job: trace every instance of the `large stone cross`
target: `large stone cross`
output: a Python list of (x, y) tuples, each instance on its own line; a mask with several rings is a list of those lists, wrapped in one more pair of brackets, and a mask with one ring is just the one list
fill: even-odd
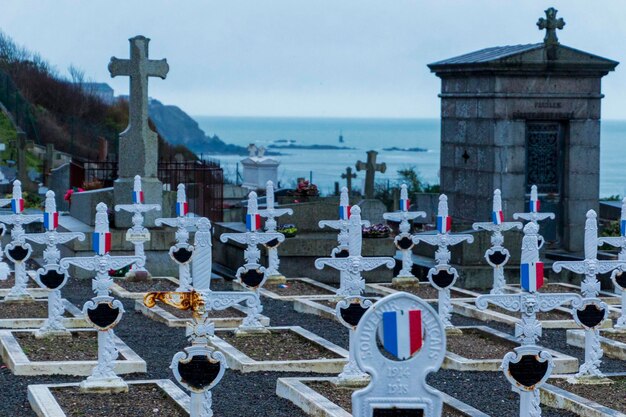
[(556, 19), (557, 10), (551, 7), (545, 10), (546, 18), (540, 18), (537, 23), (539, 30), (546, 30), (544, 41), (545, 45), (555, 45), (559, 44), (556, 32), (557, 29), (562, 30), (565, 25), (565, 21), (561, 18)]
[(616, 261), (610, 260), (598, 260), (597, 255), (599, 242), (598, 238), (597, 219), (597, 213), (593, 210), (589, 210), (586, 215), (584, 246), (585, 259), (581, 261), (558, 261), (553, 264), (553, 270), (558, 273), (563, 269), (569, 270), (575, 273), (585, 275), (585, 277), (581, 284), (581, 291), (585, 297), (593, 298), (598, 296), (601, 288), (601, 284), (597, 279), (597, 275), (612, 272), (612, 271), (626, 266), (626, 261), (620, 260)]
[(446, 194), (441, 194), (439, 198), (437, 221), (437, 234), (416, 234), (412, 238), (414, 244), (421, 242), (438, 247), (435, 253), (435, 259), (436, 263), (435, 267), (431, 268), (428, 273), (428, 278), (432, 286), (438, 290), (438, 310), (439, 316), (447, 331), (454, 331), (454, 327), (450, 320), (452, 308), (450, 293), (450, 289), (455, 283), (458, 276), (457, 270), (450, 265), (451, 253), (448, 247), (459, 244), (463, 242), (473, 243), (474, 237), (469, 234), (451, 234), (451, 217), (449, 216), (447, 198)]
[(341, 174), (341, 178), (346, 180), (346, 186), (348, 190), (349, 193), (353, 192), (352, 191), (352, 179), (356, 178), (357, 177), (356, 173), (353, 173), (351, 167), (346, 167), (346, 172)]
[(494, 192), (492, 218), (492, 222), (477, 222), (472, 225), (474, 230), (483, 230), (492, 232), (491, 241), (492, 246), (486, 252), (484, 256), (486, 260), (493, 268), (493, 286), (490, 292), (492, 294), (503, 294), (506, 283), (504, 273), (504, 266), (508, 261), (510, 257), (509, 251), (503, 247), (504, 239), (502, 232), (514, 229), (521, 230), (523, 226), (521, 222), (505, 222), (502, 208), (501, 191), (497, 188)]
[(366, 171), (365, 187), (364, 194), (365, 198), (370, 199), (374, 198), (375, 173), (378, 172), (385, 173), (386, 169), (386, 164), (384, 163), (376, 164), (377, 153), (378, 152), (371, 150), (367, 152), (367, 162), (357, 161), (356, 166), (357, 171)]
[[(150, 39), (143, 36), (137, 36), (130, 39), (130, 59), (120, 59), (112, 57), (108, 66), (109, 71), (112, 77), (121, 76), (130, 76), (129, 105), (129, 124), (127, 128), (120, 136), (120, 153), (119, 176), (125, 178), (140, 175), (144, 177), (157, 177), (157, 157), (158, 147), (156, 134), (148, 127), (148, 77), (158, 77), (165, 79), (169, 69), (166, 59), (158, 60), (148, 60), (148, 46)], [(130, 158), (124, 158), (124, 154), (130, 156)]]

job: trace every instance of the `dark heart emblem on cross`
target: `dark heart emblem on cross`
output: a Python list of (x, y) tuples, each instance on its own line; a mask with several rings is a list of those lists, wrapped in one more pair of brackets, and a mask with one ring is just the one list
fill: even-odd
[(190, 245), (182, 245), (180, 246), (175, 246), (170, 249), (170, 255), (173, 260), (179, 264), (183, 265), (189, 263), (193, 257), (194, 247)]
[(7, 245), (6, 250), (7, 257), (14, 262), (22, 262), (28, 258), (29, 258), (32, 252), (32, 247), (28, 244), (23, 244), (15, 243), (17, 244), (10, 243), (12, 244)]
[(441, 268), (433, 268), (429, 271), (428, 276), (429, 280), (433, 283), (433, 285), (439, 289), (445, 290), (453, 285), (458, 275), (455, 269), (449, 266)]
[(487, 253), (487, 259), (490, 264), (495, 267), (503, 265), (508, 260), (509, 254), (502, 250), (494, 250), (489, 253)]
[(409, 236), (398, 236), (395, 241), (395, 244), (398, 249), (403, 250), (407, 250), (411, 249), (414, 245), (413, 241), (412, 240)]
[(193, 391), (198, 392), (202, 392), (210, 388), (211, 384), (218, 378), (223, 365), (220, 361), (212, 359), (207, 355), (194, 355), (187, 359), (180, 359), (178, 363), (178, 372), (181, 378), (181, 383)]
[(578, 322), (585, 327), (591, 329), (595, 328), (600, 325), (605, 318), (607, 313), (606, 309), (597, 304), (593, 302), (588, 302), (590, 303), (584, 305), (583, 309), (576, 309), (575, 312)]
[(87, 321), (98, 330), (105, 331), (115, 327), (120, 321), (123, 314), (123, 306), (119, 300), (113, 300), (112, 297), (102, 297), (105, 298), (98, 301), (90, 300), (86, 303), (83, 309)]
[(549, 367), (549, 362), (546, 360), (540, 360), (537, 355), (524, 354), (515, 362), (511, 361), (508, 365), (508, 372), (515, 382), (520, 385), (523, 389), (530, 391), (534, 390), (536, 385), (545, 380)]
[(68, 277), (67, 271), (63, 271), (58, 267), (47, 267), (37, 271), (37, 278), (39, 283), (48, 289), (53, 290), (60, 288), (65, 284)]
[(335, 252), (334, 255), (335, 258), (345, 258), (349, 257), (349, 253), (348, 249), (345, 249), (345, 248)]
[(615, 275), (614, 273), (613, 279), (616, 285), (619, 286), (622, 291), (626, 289), (626, 275), (623, 271), (616, 270)]
[(266, 243), (265, 242), (265, 246), (268, 248), (272, 248), (270, 249), (276, 248), (280, 245), (280, 241), (279, 243), (278, 239), (273, 239)]
[(239, 274), (240, 279), (243, 284), (249, 287), (254, 288), (258, 287), (263, 281), (265, 275), (263, 271), (259, 268), (251, 269), (253, 268), (245, 268), (244, 271)]
[(355, 329), (362, 317), (367, 311), (372, 304), (372, 302), (359, 296), (355, 296), (353, 297), (348, 297), (342, 300), (340, 300), (336, 307), (339, 319), (345, 327)]

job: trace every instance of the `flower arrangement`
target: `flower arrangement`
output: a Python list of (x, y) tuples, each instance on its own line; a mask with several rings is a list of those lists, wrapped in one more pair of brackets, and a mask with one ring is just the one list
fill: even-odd
[(71, 208), (71, 199), (74, 192), (81, 192), (86, 191), (82, 188), (77, 187), (73, 187), (69, 189), (68, 189), (65, 194), (64, 196), (64, 200), (67, 201)]
[(384, 238), (389, 237), (392, 231), (390, 227), (384, 224), (381, 223), (373, 225), (369, 227), (362, 227), (362, 236), (365, 238)]
[(114, 269), (109, 270), (108, 275), (111, 277), (125, 277), (126, 273), (128, 273), (130, 269), (130, 266), (127, 266), (117, 270), (112, 270)]
[(302, 178), (298, 178), (298, 184), (295, 190), (291, 191), (289, 194), (300, 198), (293, 202), (307, 201), (309, 197), (314, 197), (319, 195), (319, 191), (317, 186), (309, 181)]
[(295, 237), (298, 231), (298, 228), (293, 224), (286, 224), (279, 226), (277, 229), (278, 232), (283, 234), (287, 238)]

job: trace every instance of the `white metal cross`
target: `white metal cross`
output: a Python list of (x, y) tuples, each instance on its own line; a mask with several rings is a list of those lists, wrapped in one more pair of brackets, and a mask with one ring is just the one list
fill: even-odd
[(502, 233), (513, 229), (521, 230), (523, 226), (521, 222), (505, 222), (502, 206), (501, 191), (497, 188), (494, 192), (492, 218), (492, 222), (477, 222), (472, 225), (474, 230), (483, 230), (492, 232), (491, 241), (491, 247), (486, 251), (484, 256), (488, 264), (492, 266), (493, 270), (493, 286), (490, 292), (492, 294), (502, 294), (506, 285), (504, 273), (504, 268), (510, 257), (510, 253), (504, 246), (504, 237)]
[[(266, 186), (266, 209), (258, 212), (260, 216), (265, 218), (265, 232), (277, 233), (277, 223), (276, 219), (284, 215), (293, 215), (293, 210), (290, 208), (283, 209), (275, 208), (274, 186), (272, 181), (268, 179)], [(278, 252), (278, 245), (267, 246), (268, 258), (268, 264), (267, 271), (268, 279), (284, 279), (284, 277), (278, 270), (280, 263)]]
[[(135, 255), (143, 258), (145, 263), (146, 258), (144, 248), (144, 243), (150, 240), (150, 233), (148, 229), (144, 227), (143, 223), (144, 219), (143, 213), (153, 210), (161, 211), (161, 206), (158, 204), (144, 204), (144, 198), (142, 189), (141, 178), (138, 174), (134, 178), (134, 182), (132, 198), (132, 204), (127, 204), (115, 205), (115, 211), (125, 211), (133, 214), (132, 219), (133, 226), (127, 230), (126, 239), (134, 245)], [(138, 271), (150, 275), (146, 269), (133, 264), (127, 276), (134, 276)]]
[(407, 185), (402, 183), (400, 194), (400, 210), (396, 212), (382, 214), (384, 219), (399, 222), (399, 229), (400, 233), (395, 237), (394, 242), (396, 246), (402, 253), (402, 267), (397, 276), (392, 281), (396, 283), (418, 283), (417, 279), (412, 273), (412, 269), (413, 263), (411, 250), (413, 246), (412, 236), (410, 233), (410, 225), (409, 221), (421, 217), (426, 217), (426, 213), (422, 211), (409, 211), (410, 205), (410, 201), (408, 195)]
[[(534, 223), (539, 227), (538, 222), (548, 219), (555, 219), (555, 214), (550, 212), (540, 212), (540, 201), (538, 197), (538, 189), (536, 185), (532, 185), (531, 189), (529, 205), (529, 212), (525, 213), (513, 213), (513, 220), (522, 219)], [(544, 240), (542, 236), (537, 232), (538, 237), (540, 242), (540, 248), (544, 245)]]
[(450, 329), (454, 328), (450, 320), (452, 309), (450, 295), (450, 289), (455, 283), (458, 276), (457, 270), (450, 265), (451, 254), (448, 247), (465, 242), (472, 243), (474, 239), (472, 235), (468, 234), (451, 234), (451, 218), (449, 214), (446, 194), (441, 194), (439, 198), (437, 221), (437, 234), (420, 234), (414, 235), (412, 239), (415, 244), (421, 242), (438, 247), (435, 254), (436, 265), (428, 271), (428, 278), (432, 286), (438, 290), (438, 314), (446, 329)]

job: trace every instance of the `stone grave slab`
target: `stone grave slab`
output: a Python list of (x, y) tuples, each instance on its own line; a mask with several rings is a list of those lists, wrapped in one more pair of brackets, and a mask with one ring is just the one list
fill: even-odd
[[(269, 336), (265, 334), (258, 334), (246, 336), (235, 336), (234, 329), (217, 329), (210, 343), (224, 354), (227, 364), (230, 369), (238, 370), (243, 373), (264, 371), (285, 372), (340, 373), (347, 360), (348, 352), (344, 349), (299, 326), (283, 326), (281, 327), (268, 327), (269, 333), (273, 339), (268, 339), (272, 347), (263, 352), (252, 352), (249, 346), (253, 345), (257, 349), (264, 344), (260, 339)], [(276, 347), (289, 348), (290, 338), (304, 344), (300, 346), (311, 346), (310, 358), (304, 359), (283, 359), (277, 358)], [(302, 353), (294, 351), (299, 346), (286, 353), (302, 358)], [(235, 345), (247, 345), (248, 347), (235, 347)], [(281, 342), (279, 335), (285, 338)]]
[[(347, 404), (337, 404), (314, 389), (309, 385), (320, 384), (332, 384), (333, 378), (327, 377), (320, 378), (310, 377), (308, 378), (278, 378), (277, 383), (276, 394), (280, 397), (289, 400), (309, 415), (320, 417), (352, 417), (351, 410), (345, 410), (350, 406)], [(489, 417), (488, 415), (440, 391), (432, 389), (441, 396), (444, 402), (444, 410), (442, 415), (445, 417)], [(353, 392), (357, 389), (343, 388), (339, 389), (335, 388), (339, 392)]]
[[(374, 283), (366, 284), (366, 291), (376, 293), (384, 296), (398, 292), (407, 292), (416, 295), (424, 300), (433, 301), (438, 301), (438, 291), (427, 282), (422, 282), (418, 285), (395, 285), (392, 283)], [(472, 301), (481, 294), (477, 292), (457, 287), (450, 287), (450, 294), (452, 301), (463, 301), (470, 302)]]
[[(477, 319), (483, 321), (493, 321), (502, 323), (513, 326), (521, 320), (510, 312), (500, 308), (491, 306), (487, 309), (483, 310), (479, 310), (476, 306), (465, 302), (460, 301), (458, 302), (453, 302), (453, 312), (466, 317)], [(571, 316), (571, 311), (566, 308), (557, 308), (551, 312), (538, 314), (538, 318), (541, 324), (544, 329), (577, 329), (579, 327)], [(602, 323), (602, 328), (608, 328), (612, 327), (612, 321), (608, 319)]]
[[(32, 330), (0, 330), (0, 343), (2, 359), (15, 375), (66, 375), (83, 376), (90, 375), (93, 369), (97, 364), (97, 344), (94, 337), (93, 360), (30, 360), (28, 352), (25, 352), (18, 339), (23, 335), (32, 334)], [(146, 372), (146, 362), (140, 357), (118, 337), (114, 335), (114, 341), (121, 357), (114, 361), (115, 371), (119, 374)], [(63, 345), (65, 337), (56, 337), (52, 339), (37, 339), (45, 343), (57, 343)], [(91, 333), (96, 334), (96, 329), (78, 329), (70, 331), (74, 335)]]
[[(186, 327), (191, 320), (192, 313), (189, 311), (185, 311), (170, 309), (165, 309), (158, 305), (151, 308), (146, 307), (142, 300), (135, 300), (135, 310), (154, 320), (165, 324), (169, 327)], [(246, 307), (239, 305), (235, 305), (224, 310), (218, 310), (210, 312), (209, 316), (216, 328), (231, 328), (240, 326), (247, 313)], [(267, 316), (260, 314), (257, 317), (263, 326), (269, 326), (270, 320)]]
[[(144, 285), (144, 280), (140, 282), (121, 279), (115, 280), (109, 290), (116, 296), (120, 298), (139, 299), (143, 299), (146, 293), (152, 291), (175, 291), (178, 286), (178, 280), (172, 277), (165, 276), (163, 277), (153, 277)], [(150, 290), (148, 282), (150, 282), (154, 288)], [(144, 292), (143, 288), (144, 286), (147, 288)]]
[[(464, 333), (460, 335), (448, 336), (447, 340), (448, 344), (446, 356), (442, 368), (463, 371), (501, 371), (502, 358), (507, 352), (520, 345), (518, 340), (511, 335), (485, 326), (460, 326), (459, 329)], [(541, 348), (553, 356), (555, 372), (562, 374), (578, 372), (578, 359), (546, 348)], [(470, 343), (480, 349), (476, 352), (469, 353), (468, 348)], [(485, 355), (481, 354), (480, 347), (484, 351)], [(456, 338), (460, 343), (455, 343)], [(460, 354), (464, 351), (468, 353)]]
[[(335, 295), (336, 288), (309, 278), (287, 278), (285, 284), (265, 284), (260, 290), (260, 294), (266, 297), (277, 300), (288, 301), (305, 298), (323, 298)], [(240, 283), (233, 281), (233, 289), (238, 291), (241, 290), (246, 290)], [(286, 288), (281, 288), (281, 285), (286, 285)]]
[[(566, 410), (585, 417), (626, 417), (626, 408), (623, 401), (623, 393), (619, 394), (619, 387), (626, 385), (626, 373), (615, 373), (604, 375), (614, 381), (613, 384), (588, 385), (584, 384), (576, 385), (566, 385), (565, 379), (559, 378), (550, 378), (546, 384), (540, 389), (541, 403), (551, 407)], [(616, 407), (610, 401), (621, 401), (621, 410), (615, 409), (610, 407)], [(586, 391), (582, 396), (582, 390)], [(567, 389), (575, 391), (571, 392)]]
[[(40, 417), (68, 417), (55, 397), (54, 391), (65, 388), (78, 389), (78, 383), (67, 383), (65, 384), (54, 384), (46, 385), (40, 384), (28, 386), (28, 400), (34, 412)], [(164, 400), (169, 400), (173, 402), (174, 407), (180, 409), (180, 416), (189, 416), (189, 397), (171, 380), (164, 379), (162, 380), (129, 381), (130, 389), (131, 394), (134, 386), (143, 385), (151, 385), (159, 388), (158, 394), (163, 396)], [(104, 394), (91, 394), (93, 396), (102, 395)], [(180, 417), (176, 415), (172, 416), (168, 415), (168, 417)], [(112, 396), (120, 394), (105, 394)]]
[[(581, 288), (577, 285), (566, 283), (545, 283), (537, 292), (544, 293), (581, 293)], [(614, 293), (606, 291), (600, 291), (598, 296), (602, 301), (609, 302), (612, 304), (619, 304), (619, 296)], [(509, 284), (504, 288), (505, 292), (511, 292), (516, 293), (521, 292), (520, 284)]]
[[(3, 316), (2, 310), (7, 308), (16, 309), (16, 314), (10, 314), (15, 317), (0, 318), (0, 329), (31, 329), (40, 328), (44, 323), (48, 317), (48, 299), (38, 299), (25, 302), (0, 302), (0, 317)], [(76, 306), (65, 299), (62, 300), (66, 311), (63, 321), (63, 325), (67, 328), (73, 328), (90, 327), (84, 318), (82, 311)], [(40, 317), (28, 317), (36, 314)]]
[[(323, 318), (334, 320), (336, 319), (335, 306), (340, 299), (336, 297), (330, 297), (326, 298), (301, 298), (294, 300), (294, 310), (301, 313), (316, 315)], [(375, 303), (380, 297), (365, 297)]]
[[(617, 329), (602, 329), (600, 332), (600, 345), (606, 356), (622, 360), (626, 360), (626, 331)], [(585, 347), (585, 334), (584, 330), (571, 329), (566, 332), (567, 343), (572, 346), (583, 348)]]

